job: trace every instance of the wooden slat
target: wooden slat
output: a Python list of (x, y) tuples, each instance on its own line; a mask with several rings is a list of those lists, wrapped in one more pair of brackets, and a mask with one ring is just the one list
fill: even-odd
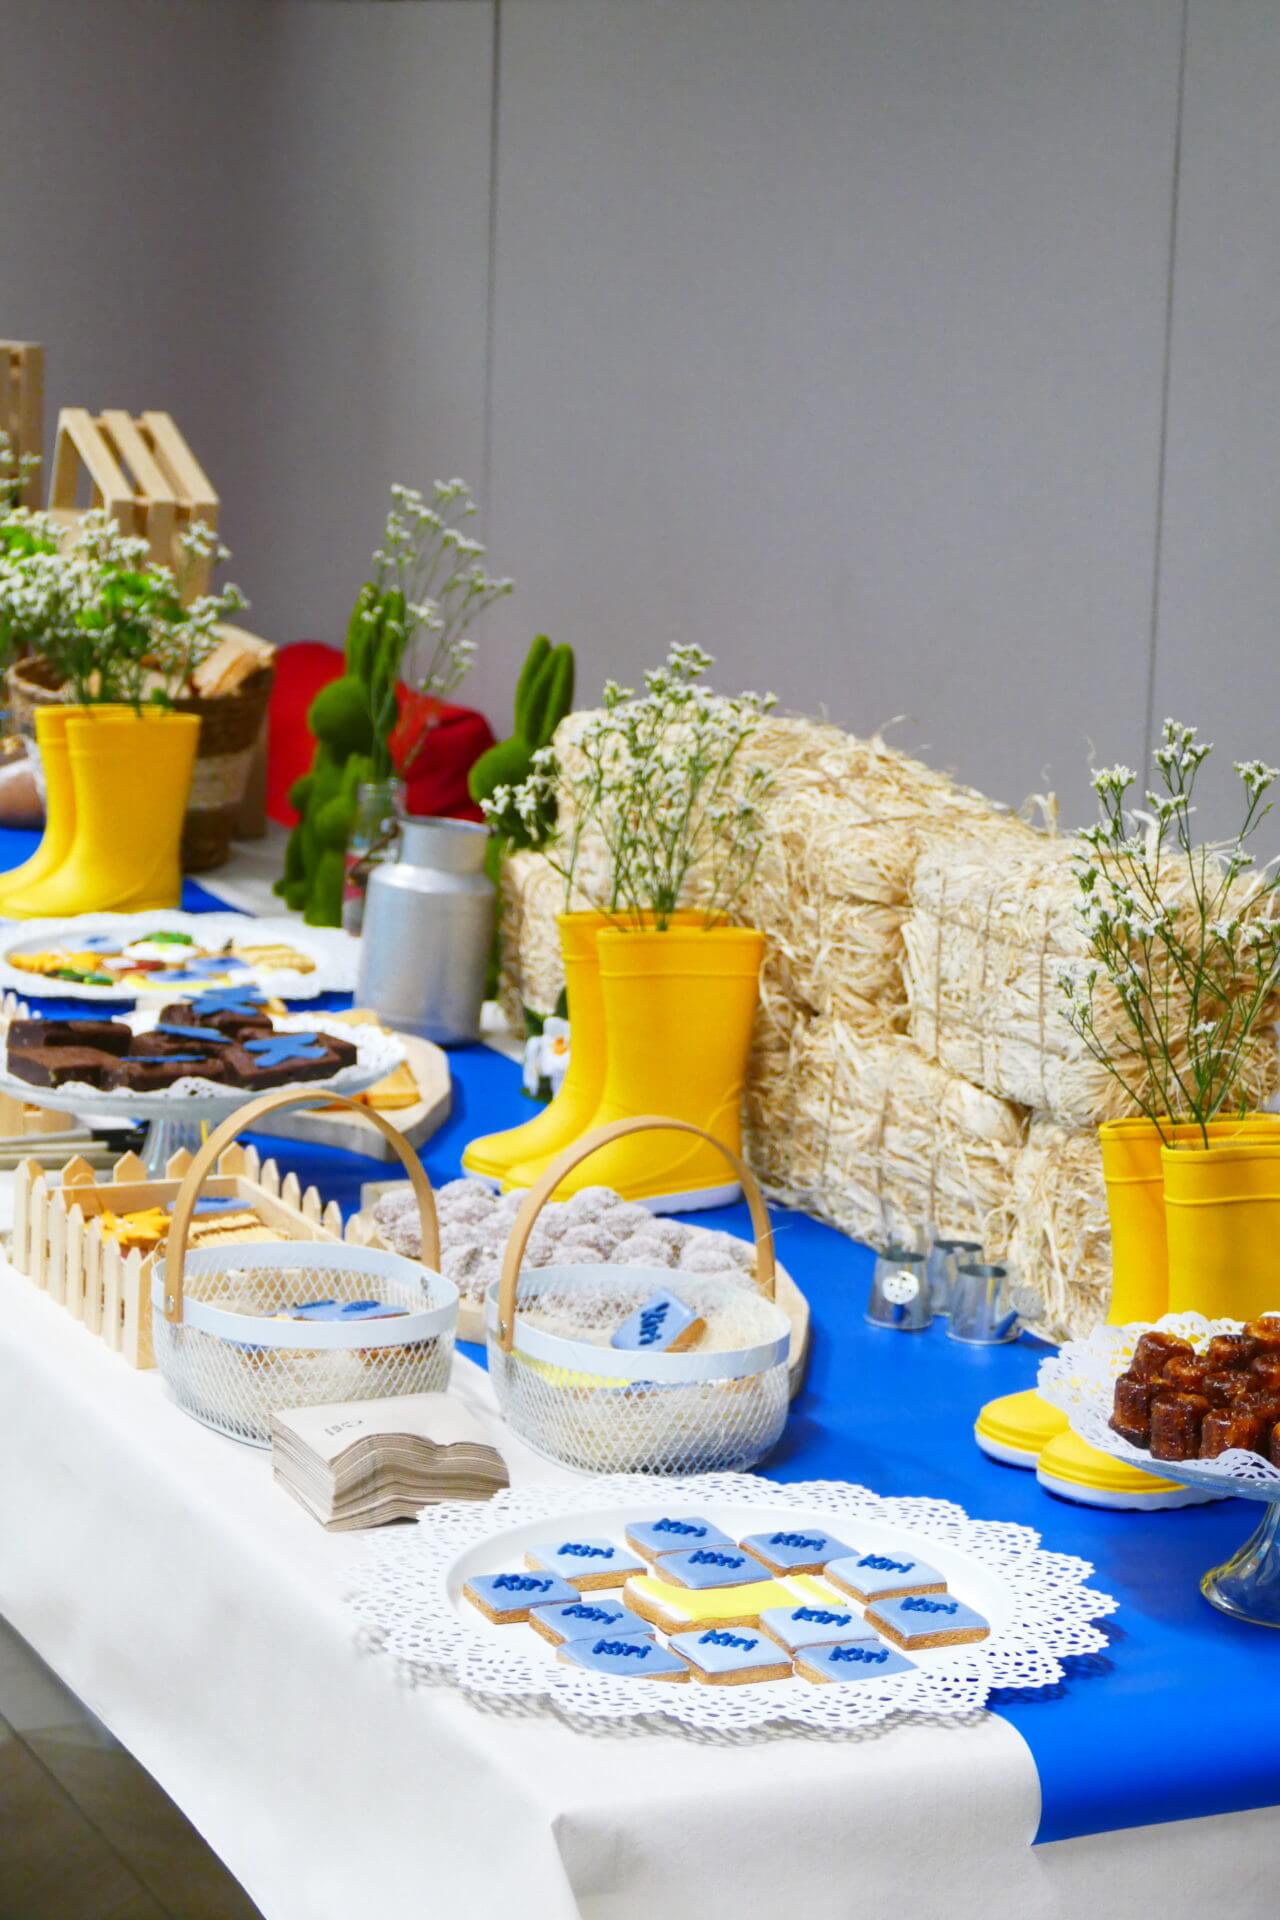
[(139, 529), (148, 542), (150, 560), (163, 565), (174, 565), (176, 560), (174, 541), (177, 512), (177, 498), (168, 478), (155, 458), (142, 432), (131, 416), (123, 410), (112, 409), (102, 412), (100, 423), (126, 469), (131, 471), (135, 483), (134, 502)]
[(60, 413), (50, 493), (50, 508), (76, 510), (77, 457), (90, 477), (95, 505), (100, 505), (128, 531), (136, 526), (133, 490), (117, 462), (98, 424), (85, 408), (63, 408)]

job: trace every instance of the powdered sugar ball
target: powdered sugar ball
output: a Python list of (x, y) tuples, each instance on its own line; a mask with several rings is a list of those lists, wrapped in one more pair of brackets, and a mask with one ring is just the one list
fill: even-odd
[(485, 1250), (479, 1242), (472, 1240), (459, 1242), (445, 1247), (441, 1257), (441, 1270), (444, 1276), (452, 1281), (462, 1290), (466, 1281), (485, 1261)]
[(386, 1226), (406, 1213), (416, 1208), (416, 1202), (412, 1187), (406, 1183), (392, 1189), (378, 1198), (374, 1204), (372, 1211), (374, 1221), (380, 1227)]
[(644, 1234), (659, 1241), (674, 1253), (686, 1243), (690, 1236), (691, 1229), (674, 1220), (650, 1215), (643, 1229)]
[(637, 1233), (630, 1236), (616, 1247), (612, 1256), (614, 1261), (621, 1264), (650, 1267), (670, 1267), (672, 1263), (672, 1249), (657, 1237), (644, 1233)]
[(499, 1224), (504, 1231), (509, 1232), (526, 1198), (525, 1190), (517, 1190), (500, 1196), (494, 1203), (489, 1218)]
[(682, 1250), (680, 1258), (680, 1272), (703, 1276), (718, 1276), (737, 1282), (747, 1282), (747, 1276), (738, 1263), (731, 1263), (716, 1247), (703, 1245), (694, 1241)]
[(550, 1203), (542, 1209), (536, 1230), (550, 1241), (559, 1241), (573, 1223), (564, 1206), (556, 1203)]
[(543, 1266), (555, 1263), (561, 1250), (561, 1242), (544, 1231), (541, 1218), (529, 1236), (526, 1246), (524, 1259), (526, 1264), (533, 1266)]
[(619, 1197), (613, 1190), (602, 1186), (582, 1188), (566, 1202), (566, 1210), (575, 1221), (595, 1221), (608, 1209), (618, 1204)]
[(422, 1251), (420, 1221), (416, 1210), (412, 1210), (380, 1227), (380, 1236), (390, 1250), (407, 1258), (420, 1259)]
[(713, 1271), (704, 1265), (690, 1266), (689, 1257), (693, 1249), (715, 1251), (719, 1257), (721, 1268), (736, 1267), (744, 1271), (754, 1266), (754, 1248), (752, 1244), (726, 1232), (708, 1229), (697, 1229), (691, 1231), (681, 1252), (680, 1265), (687, 1270), (703, 1272)]
[(619, 1241), (648, 1230), (654, 1225), (654, 1218), (647, 1209), (637, 1203), (619, 1202), (602, 1210), (599, 1216), (599, 1222), (613, 1232)]
[(439, 1190), (436, 1197), (438, 1211), (442, 1221), (478, 1224), (488, 1219), (497, 1204), (496, 1196), (479, 1182), (468, 1179), (459, 1179), (448, 1183)]
[(576, 1224), (563, 1237), (560, 1243), (558, 1258), (562, 1260), (570, 1252), (581, 1250), (590, 1259), (603, 1262), (608, 1260), (614, 1244), (612, 1236), (601, 1230), (597, 1224)]
[(554, 1264), (560, 1266), (599, 1264), (602, 1257), (588, 1246), (561, 1242), (556, 1253)]

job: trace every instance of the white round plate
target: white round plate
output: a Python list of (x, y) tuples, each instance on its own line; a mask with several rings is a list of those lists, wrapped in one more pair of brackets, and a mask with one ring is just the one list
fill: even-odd
[[(233, 1088), (193, 1075), (183, 1077), (164, 1090), (145, 1092), (126, 1090), (103, 1091), (82, 1083), (66, 1082), (55, 1088), (35, 1086), (5, 1071), (0, 1072), (0, 1091), (18, 1100), (94, 1118), (155, 1118), (180, 1121), (217, 1120), (230, 1116), (265, 1089)], [(405, 1056), (400, 1038), (371, 1025), (358, 1027), (321, 1013), (279, 1017), (275, 1021), (276, 1031), (329, 1031), (357, 1046), (357, 1060), (328, 1079), (293, 1082), (270, 1091), (361, 1093), (399, 1067)], [(142, 1033), (158, 1024), (159, 1010), (149, 1009), (125, 1016), (125, 1024)]]
[[(1092, 1567), (1082, 1559), (1045, 1552), (1033, 1530), (1012, 1523), (972, 1521), (953, 1503), (917, 1498), (883, 1499), (858, 1486), (833, 1481), (776, 1485), (751, 1475), (711, 1475), (682, 1481), (623, 1476), (507, 1490), (486, 1503), (451, 1503), (423, 1510), (415, 1527), (386, 1530), (368, 1540), (348, 1602), (362, 1623), (365, 1641), (391, 1654), (413, 1680), (451, 1681), (469, 1695), (522, 1700), (574, 1718), (671, 1722), (706, 1734), (782, 1724), (841, 1732), (872, 1728), (907, 1714), (962, 1716), (982, 1708), (994, 1687), (1035, 1688), (1062, 1680), (1064, 1657), (1098, 1652), (1107, 1638), (1093, 1622), (1115, 1610), (1116, 1601), (1083, 1585)], [(951, 1591), (983, 1613), (992, 1626), (988, 1640), (963, 1647), (912, 1652), (913, 1671), (852, 1684), (817, 1685), (798, 1678), (744, 1686), (664, 1685), (582, 1673), (557, 1661), (554, 1650), (526, 1625), (494, 1626), (461, 1596), (471, 1575), (523, 1564), (524, 1550), (570, 1516), (581, 1531), (621, 1539), (626, 1525), (670, 1512), (698, 1514), (737, 1538), (769, 1528), (818, 1524), (856, 1548), (897, 1546), (914, 1551), (945, 1574)]]
[(355, 986), (360, 942), (341, 929), (311, 927), (294, 918), (256, 918), (232, 912), (200, 914), (163, 910), (138, 914), (87, 914), (70, 919), (11, 922), (0, 934), (0, 989), (9, 988), (22, 994), (100, 1002), (134, 998), (145, 1001), (158, 994), (168, 999), (184, 998), (197, 988), (157, 975), (149, 976), (157, 985), (147, 988), (105, 987), (54, 979), (12, 965), (9, 956), (15, 953), (35, 954), (57, 949), (79, 950), (86, 937), (116, 940), (121, 948), (153, 931), (186, 933), (203, 947), (215, 947), (232, 939), (254, 945), (288, 945), (313, 962), (313, 972), (271, 971), (250, 964), (234, 981), (284, 1000), (309, 1000), (328, 992), (351, 992)]
[(1090, 1446), (1171, 1481), (1224, 1497), (1237, 1496), (1272, 1502), (1280, 1501), (1280, 1469), (1259, 1454), (1233, 1448), (1214, 1459), (1179, 1461), (1154, 1460), (1148, 1449), (1136, 1448), (1110, 1428), (1115, 1379), (1127, 1369), (1140, 1336), (1151, 1330), (1171, 1333), (1201, 1349), (1212, 1336), (1240, 1332), (1243, 1323), (1235, 1319), (1209, 1319), (1197, 1313), (1169, 1314), (1154, 1322), (1096, 1328), (1086, 1339), (1065, 1343), (1057, 1354), (1041, 1362), (1036, 1385), (1044, 1398), (1067, 1415), (1073, 1431)]

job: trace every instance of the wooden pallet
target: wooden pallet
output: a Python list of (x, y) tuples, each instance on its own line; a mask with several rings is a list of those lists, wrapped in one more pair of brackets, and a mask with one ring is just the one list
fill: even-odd
[[(217, 530), (219, 498), (170, 414), (151, 410), (136, 417), (114, 408), (94, 417), (85, 407), (60, 410), (47, 509), (54, 520), (68, 529), (77, 526), (84, 510), (80, 497), (87, 483), (90, 507), (104, 509), (124, 532), (147, 539), (151, 561), (182, 571), (184, 563), (176, 537), (196, 520)], [(207, 592), (213, 564), (209, 558), (189, 568), (186, 595), (189, 601)]]
[[(146, 1180), (143, 1161), (131, 1152), (115, 1163), (109, 1179), (99, 1181), (93, 1167), (81, 1156), (72, 1157), (61, 1169), (61, 1186), (54, 1185), (36, 1159), (23, 1160), (14, 1174), (14, 1217), (9, 1263), (136, 1369), (155, 1365), (151, 1335), (151, 1272), (157, 1253), (122, 1252), (117, 1240), (103, 1231), (101, 1216), (106, 1210), (117, 1214), (173, 1205), (193, 1156), (184, 1150), (168, 1160), (165, 1180)], [(261, 1162), (256, 1149), (235, 1144), (219, 1156), (218, 1171), (204, 1186), (206, 1196), (242, 1200), (276, 1235), (293, 1240), (335, 1241), (344, 1238), (341, 1213), (334, 1201), (326, 1206), (313, 1186), (303, 1191), (295, 1174), (282, 1176), (274, 1160)]]
[[(31, 342), (0, 341), (0, 431), (8, 436), (15, 458), (30, 456), (43, 460), (43, 394), (44, 352), (42, 346)], [(39, 469), (31, 471), (22, 489), (22, 504), (34, 510), (40, 506), (41, 490)]]

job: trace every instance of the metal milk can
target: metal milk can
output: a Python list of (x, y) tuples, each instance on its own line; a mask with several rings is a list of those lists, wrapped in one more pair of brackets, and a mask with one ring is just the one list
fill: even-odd
[(478, 1038), (481, 1010), (494, 931), (494, 888), (483, 870), (489, 829), (479, 824), (434, 817), (403, 819), (398, 858), (375, 867), (369, 878), (355, 1004), (373, 1009), (390, 1025), (446, 1046)]

